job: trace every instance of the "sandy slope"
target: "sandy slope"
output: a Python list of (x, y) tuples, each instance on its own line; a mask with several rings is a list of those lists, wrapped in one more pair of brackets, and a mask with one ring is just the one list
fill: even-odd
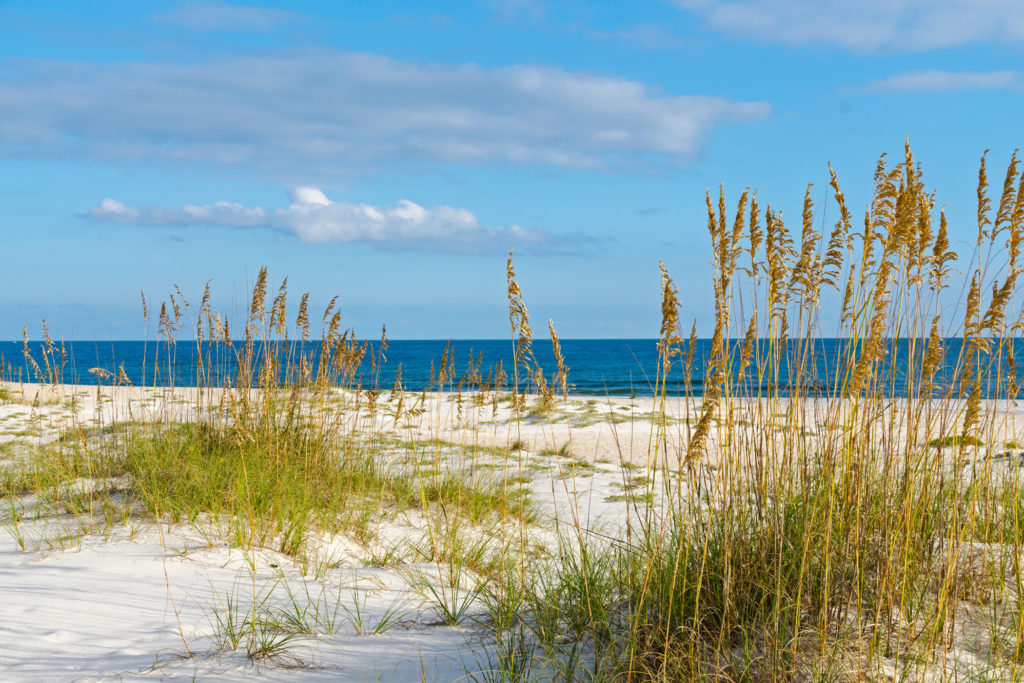
[[(295, 559), (271, 551), (243, 552), (189, 526), (158, 527), (136, 518), (110, 529), (92, 528), (57, 511), (39, 516), (32, 512), (32, 496), (25, 496), (0, 513), (0, 678), (7, 680), (104, 680), (135, 677), (245, 679), (322, 678), (326, 680), (453, 680), (488, 668), (485, 633), (471, 618), (482, 616), (482, 605), (474, 603), (460, 627), (441, 626), (425, 585), (446, 586), (437, 566), (411, 557), (395, 566), (379, 567), (372, 560), (385, 547), (409, 548), (422, 541), (427, 526), (421, 515), (408, 514), (381, 523), (367, 546), (345, 537), (322, 538), (317, 549), (320, 571), (305, 571)], [(543, 416), (530, 411), (517, 419), (506, 402), (478, 404), (472, 396), (406, 394), (400, 399), (382, 391), (370, 407), (368, 397), (338, 392), (338, 428), (358, 433), (390, 434), (399, 440), (507, 447), (519, 441), (541, 523), (535, 540), (553, 550), (560, 534), (578, 522), (583, 528), (616, 536), (631, 513), (621, 496), (631, 477), (661, 477), (649, 467), (664, 464), (666, 443), (669, 466), (677, 464), (700, 412), (700, 404), (669, 398), (663, 430), (656, 427), (660, 407), (651, 399), (569, 397)], [(193, 419), (222, 398), (216, 391), (7, 385), (8, 399), (0, 403), (0, 443), (30, 444), (50, 440), (70, 425), (99, 426), (122, 420)], [(255, 598), (257, 611), (293, 609), (322, 616), (314, 634), (300, 638), (275, 665), (255, 663), (244, 655), (245, 642), (233, 651), (216, 640), (217, 619), (227, 619), (229, 600), (240, 614), (252, 613)], [(844, 413), (829, 413), (826, 402), (808, 401), (798, 405), (734, 403), (731, 417), (720, 412), (715, 429), (731, 419), (742, 439), (758, 437), (745, 423), (767, 424), (790, 409), (800, 412), (801, 438), (816, 439), (824, 422), (843, 423)], [(996, 416), (987, 430), (989, 444), (1024, 436), (1024, 409), (991, 405)], [(886, 424), (873, 438), (910, 438), (911, 428), (897, 420)], [(0, 450), (0, 467), (17, 467), (17, 448)], [(715, 439), (703, 463), (713, 467), (719, 446)], [(366, 633), (384, 619), (396, 623), (379, 634)], [(928, 438), (928, 430), (918, 430), (914, 439)], [(932, 433), (942, 424), (942, 416), (935, 416)], [(301, 661), (302, 670), (280, 666)], [(899, 404), (882, 408), (899, 415)], [(580, 461), (597, 464), (579, 471)]]
[[(423, 543), (427, 524), (420, 513), (382, 522), (376, 530), (376, 548), (345, 537), (322, 538), (316, 549), (319, 571), (282, 554), (265, 550), (250, 553), (228, 547), (214, 536), (183, 525), (158, 526), (139, 519), (109, 529), (55, 512), (39, 515), (32, 496), (23, 496), (0, 515), (0, 585), (4, 586), (0, 609), (0, 677), (4, 680), (102, 680), (143, 677), (245, 680), (255, 675), (270, 680), (300, 677), (330, 680), (454, 680), (489, 667), (483, 631), (473, 620), (483, 616), (482, 603), (473, 602), (460, 626), (440, 626), (435, 605), (424, 586), (448, 587), (445, 575), (435, 564), (411, 558), (394, 567), (373, 567), (373, 555), (386, 547), (408, 548)], [(8, 385), (9, 399), (0, 405), (0, 444), (29, 444), (48, 441), (71, 425), (98, 426), (122, 420), (192, 419), (211, 398), (190, 389), (164, 390), (62, 386)], [(533, 479), (529, 482), (542, 523), (535, 536), (553, 548), (558, 542), (558, 528), (578, 520), (589, 528), (615, 534), (628, 515), (626, 503), (620, 500), (627, 473), (608, 462), (575, 477), (571, 458), (523, 453)], [(228, 619), (227, 602), (236, 603), (238, 614), (252, 614), (254, 597), (259, 610), (296, 610), (322, 615), (316, 633), (294, 641), (283, 659), (261, 663), (245, 657), (246, 641), (234, 652), (216, 639), (217, 619)], [(437, 428), (459, 412), (451, 397), (431, 396), (432, 409), (397, 425), (397, 435), (409, 439), (465, 436), (469, 430)], [(359, 431), (395, 429), (384, 399), (373, 416), (362, 406), (344, 426)], [(487, 437), (497, 443), (513, 436), (508, 426), (495, 424)], [(17, 447), (0, 454), (0, 466), (17, 467)], [(536, 425), (523, 425), (524, 438), (543, 433)], [(395, 623), (378, 635), (371, 632), (384, 619)], [(473, 418), (484, 433), (482, 408)], [(100, 482), (79, 481), (77, 486), (90, 487)]]

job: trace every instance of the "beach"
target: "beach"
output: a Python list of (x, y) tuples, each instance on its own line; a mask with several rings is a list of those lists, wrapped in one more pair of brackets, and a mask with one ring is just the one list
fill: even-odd
[[(0, 668), (16, 680), (207, 677), (348, 680), (455, 680), (490, 669), (495, 654), (486, 600), (488, 583), (472, 568), (439, 561), (430, 548), (448, 513), (435, 506), (377, 511), (359, 533), (312, 533), (298, 554), (231, 542), (218, 519), (159, 520), (139, 507), (118, 508), (110, 502), (124, 499), (133, 484), (124, 477), (80, 477), (63, 482), (64, 492), (29, 491), (5, 499), (0, 553), (5, 598), (0, 605)], [(686, 448), (703, 410), (700, 399), (561, 396), (545, 407), (533, 396), (516, 412), (507, 397), (476, 393), (364, 394), (334, 389), (310, 405), (332, 407), (320, 419), (350, 440), (374, 442), (374, 455), (423, 479), (439, 471), (462, 474), (497, 471), (529, 494), (532, 521), (494, 520), (460, 529), (463, 540), (483, 546), (497, 535), (525, 536), (535, 558), (554, 557), (571, 537), (585, 537), (596, 547), (615, 547), (663, 496), (692, 490), (693, 481), (722, 482), (722, 452), (756, 444), (810, 441), (837, 433), (828, 427), (851, 409), (841, 400), (768, 401), (734, 400), (715, 414), (713, 437), (699, 459), (687, 461)], [(210, 419), (229, 402), (259, 398), (258, 391), (6, 384), (0, 412), (5, 429), (0, 434), (5, 472), (32, 465), (32, 456), (70, 438), (96, 445), (120, 425), (184, 423)], [(1024, 410), (1002, 401), (992, 406), (987, 446), (968, 449), (973, 467), (1013, 477), (1024, 453), (1009, 445), (1023, 433)], [(916, 430), (918, 442), (908, 440), (907, 407), (897, 401), (884, 407), (893, 417), (874, 421), (873, 438), (906, 441), (914, 453), (948, 452), (951, 463), (960, 450), (927, 446), (941, 424), (948, 434), (958, 418), (948, 405), (932, 421), (933, 432)], [(766, 433), (772, 423), (781, 431), (781, 439)]]
[[(57, 677), (96, 681), (122, 677), (258, 676), (271, 680), (296, 676), (341, 680), (453, 680), (486, 667), (486, 629), (473, 622), (486, 616), (479, 598), (471, 599), (457, 626), (444, 624), (424, 583), (446, 590), (446, 575), (414, 551), (429, 536), (431, 523), (421, 511), (408, 511), (380, 521), (363, 541), (341, 534), (318, 537), (303, 560), (265, 548), (241, 549), (217, 537), (215, 520), (199, 520), (196, 524), (168, 523), (130, 514), (113, 524), (86, 510), (52, 509), (30, 494), (9, 500), (0, 545), (0, 570), (5, 588), (0, 613), (0, 635), (8, 646), (0, 656), (0, 666), (12, 679), (27, 680)], [(569, 411), (580, 419), (562, 424), (535, 417), (512, 420), (509, 406), (473, 405), (476, 399), (448, 394), (403, 397), (411, 414), (394, 421), (396, 399), (382, 395), (373, 411), (349, 393), (336, 428), (391, 443), (381, 457), (447, 459), (460, 468), (471, 458), (478, 466), (495, 468), (506, 458), (493, 455), (517, 442), (514, 471), (527, 473), (538, 519), (531, 527), (531, 542), (554, 550), (561, 534), (577, 529), (617, 535), (628, 517), (630, 481), (646, 475), (641, 462), (651, 433), (651, 400), (568, 398)], [(224, 398), (222, 390), (8, 384), (1, 410), (5, 468), (17, 468), (25, 453), (78, 430), (99, 432), (116, 424), (193, 420)], [(244, 641), (237, 650), (224, 646), (222, 621), (237, 618), (227, 606), (244, 611), (256, 602), (259, 610), (303, 613), (313, 631), (288, 642), (281, 657), (250, 658)], [(118, 491), (127, 481), (80, 478), (67, 484), (70, 489)], [(390, 552), (399, 556), (386, 562), (373, 559)]]

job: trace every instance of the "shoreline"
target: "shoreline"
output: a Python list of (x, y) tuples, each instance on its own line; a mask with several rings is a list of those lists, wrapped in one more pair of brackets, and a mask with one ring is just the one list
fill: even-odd
[[(481, 392), (359, 392), (348, 389), (329, 388), (337, 400), (328, 424), (353, 435), (388, 435), (408, 441), (444, 441), (455, 445), (562, 454), (587, 463), (608, 463), (635, 466), (665, 465), (678, 470), (703, 408), (703, 397), (635, 397), (607, 396), (599, 398), (583, 394), (559, 395), (545, 407), (538, 395), (527, 395), (526, 406), (516, 415), (507, 393)], [(192, 421), (227, 397), (238, 397), (240, 390), (220, 387), (146, 387), (0, 382), (9, 399), (0, 408), (0, 417), (8, 415), (12, 404), (47, 406), (48, 418), (96, 425), (127, 421)], [(702, 462), (713, 467), (718, 465), (723, 440), (764, 438), (765, 431), (774, 432), (769, 438), (813, 439), (831, 423), (840, 422), (855, 403), (851, 398), (801, 398), (796, 406), (789, 397), (752, 399), (734, 398), (718, 407), (713, 415), (711, 434)], [(860, 438), (901, 439), (919, 444), (958, 433), (964, 400), (914, 400), (925, 413), (927, 425), (912, 427), (907, 424), (906, 398), (896, 398), (877, 405), (880, 412)], [(1006, 399), (982, 399), (982, 439), (991, 452), (1003, 450), (1003, 444), (1024, 443), (1024, 402), (1014, 405)], [(792, 427), (774, 434), (782, 417), (795, 417)], [(0, 442), (8, 439), (0, 432)]]

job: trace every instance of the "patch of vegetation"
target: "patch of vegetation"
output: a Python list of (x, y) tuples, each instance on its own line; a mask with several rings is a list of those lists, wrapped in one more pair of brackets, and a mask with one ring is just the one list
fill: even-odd
[[(535, 660), (561, 663), (558, 677), (637, 681), (856, 680), (944, 680), (969, 668), (992, 680), (1019, 680), (1024, 647), (1020, 606), (1016, 604), (1024, 512), (1019, 481), (949, 474), (946, 459), (888, 438), (895, 425), (923, 424), (935, 414), (956, 415), (964, 435), (931, 440), (931, 448), (978, 447), (994, 408), (980, 399), (1021, 384), (1004, 374), (1015, 339), (1007, 335), (1020, 313), (1017, 274), (997, 281), (995, 273), (1019, 272), (1024, 216), (1012, 214), (1024, 193), (1016, 157), (1012, 157), (998, 202), (990, 201), (984, 164), (977, 188), (979, 229), (965, 266), (966, 320), (932, 316), (957, 264), (946, 226), (908, 146), (895, 169), (880, 160), (863, 229), (858, 231), (834, 173), (830, 183), (839, 215), (833, 231), (820, 235), (811, 190), (806, 191), (800, 228), (791, 232), (774, 210), (760, 210), (745, 191), (733, 212), (723, 193), (707, 197), (714, 275), (715, 334), (691, 378), (700, 380), (701, 396), (679, 452), (680, 473), (662, 478), (666, 496), (648, 499), (626, 537), (602, 544), (582, 530), (565, 543), (551, 573), (522, 581), (501, 594), (492, 610), (498, 667), (509, 679), (527, 678)], [(839, 392), (827, 394), (793, 369), (820, 351), (818, 319), (824, 302), (843, 301), (832, 336), (853, 340), (835, 374)], [(692, 350), (680, 320), (678, 290), (662, 267), (661, 364), (653, 385), (666, 392), (662, 369), (682, 363), (689, 387)], [(940, 400), (901, 388), (894, 382), (893, 349), (915, 331), (928, 342), (898, 347), (907, 388), (932, 387), (941, 379), (960, 390)], [(831, 418), (811, 431), (805, 408), (823, 404)], [(647, 489), (655, 484), (629, 481), (622, 500)], [(964, 329), (956, 345), (946, 345), (941, 329)], [(719, 418), (743, 411), (743, 425)], [(980, 650), (972, 646), (973, 633), (986, 634)]]
[(654, 494), (649, 492), (641, 494), (628, 491), (622, 494), (614, 494), (604, 497), (605, 502), (621, 502), (626, 501), (639, 504), (650, 505), (654, 503)]
[(928, 446), (939, 449), (957, 446), (979, 447), (984, 445), (983, 441), (977, 437), (970, 435), (966, 436), (958, 435), (950, 435), (944, 437), (936, 438), (929, 441)]
[[(366, 525), (384, 510), (423, 509), (437, 504), (473, 523), (523, 512), (524, 496), (507, 496), (499, 480), (443, 471), (408, 472), (389, 467), (379, 451), (330, 438), (312, 428), (298, 425), (288, 428), (266, 425), (254, 432), (237, 425), (221, 426), (200, 422), (175, 424), (111, 425), (73, 440), (69, 434), (50, 447), (37, 449), (22, 467), (0, 469), (0, 497), (7, 498), (35, 492), (46, 505), (75, 512), (109, 506), (125, 511), (140, 507), (153, 516), (197, 524), (202, 519), (216, 519), (227, 540), (240, 547), (268, 546), (293, 555), (301, 555), (311, 533), (347, 531), (365, 537)], [(100, 486), (85, 490), (71, 485), (82, 479), (105, 481), (126, 477), (129, 484), (114, 491)]]

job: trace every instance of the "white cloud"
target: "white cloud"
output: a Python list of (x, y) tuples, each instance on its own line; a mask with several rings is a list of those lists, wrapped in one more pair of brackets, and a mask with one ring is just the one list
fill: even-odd
[(212, 31), (216, 30), (237, 31), (268, 31), (283, 23), (294, 20), (297, 15), (289, 11), (264, 9), (257, 7), (233, 5), (218, 2), (187, 2), (178, 9), (157, 14), (155, 20), (175, 24), (194, 31)]
[(139, 225), (188, 225), (199, 224), (220, 225), (236, 227), (253, 227), (264, 225), (267, 220), (267, 212), (260, 207), (248, 208), (236, 203), (219, 201), (213, 204), (200, 206), (186, 205), (180, 208), (147, 207), (137, 208), (128, 207), (118, 200), (107, 198), (89, 212), (90, 216), (98, 220)]
[(948, 92), (968, 90), (997, 89), (1015, 87), (1020, 81), (1016, 71), (969, 72), (954, 72), (935, 70), (925, 70), (902, 73), (866, 84), (864, 89), (881, 92), (914, 93), (937, 92)]
[(375, 160), (425, 160), (468, 163), (504, 162), (604, 169), (651, 158), (693, 159), (718, 123), (764, 119), (770, 112), (769, 104), (695, 95), (668, 95), (632, 80), (537, 66), (482, 67), (477, 65), (423, 64), (364, 54), (329, 51), (283, 56), (221, 59), (195, 64), (95, 63), (19, 60), (0, 65), (0, 156), (87, 157), (104, 159), (215, 163), (248, 167), (271, 166), (299, 170), (353, 168)]
[(675, 4), (698, 15), (708, 27), (764, 43), (831, 44), (855, 51), (913, 51), (960, 46), (984, 42), (1018, 44), (1024, 42), (1024, 3), (1019, 0), (675, 0)]
[(467, 252), (503, 249), (513, 245), (530, 248), (568, 250), (582, 247), (588, 241), (579, 237), (561, 238), (540, 230), (527, 230), (516, 225), (492, 228), (481, 225), (476, 215), (469, 210), (447, 206), (427, 208), (403, 198), (393, 206), (383, 207), (331, 200), (318, 188), (300, 187), (292, 191), (292, 203), (286, 208), (269, 211), (261, 207), (250, 207), (223, 201), (201, 206), (187, 205), (180, 208), (156, 207), (129, 207), (118, 200), (107, 198), (87, 213), (90, 218), (103, 222), (151, 226), (221, 226), (239, 228), (267, 228), (294, 235), (301, 241), (311, 243), (344, 242), (366, 242), (389, 248), (405, 248), (412, 247), (451, 252)]

